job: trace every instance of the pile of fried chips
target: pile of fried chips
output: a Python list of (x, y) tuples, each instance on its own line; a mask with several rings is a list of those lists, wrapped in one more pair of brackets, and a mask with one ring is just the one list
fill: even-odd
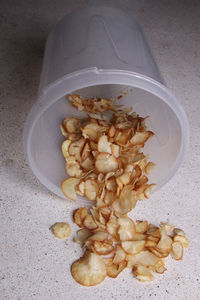
[(106, 276), (116, 278), (124, 268), (131, 268), (137, 279), (141, 281), (151, 281), (154, 277), (152, 272), (162, 273), (166, 270), (164, 260), (171, 252), (176, 260), (182, 259), (183, 248), (188, 246), (189, 242), (182, 231), (167, 223), (161, 223), (159, 228), (145, 221), (138, 221), (134, 222), (127, 215), (135, 206), (138, 200), (148, 198), (155, 184), (148, 184), (148, 174), (154, 168), (155, 164), (149, 161), (142, 151), (145, 144), (154, 134), (146, 128), (145, 122), (146, 118), (139, 117), (131, 108), (124, 108), (119, 105), (114, 105), (113, 100), (95, 98), (91, 99), (83, 98), (78, 95), (69, 95), (68, 98), (78, 110), (88, 112), (88, 118), (66, 117), (60, 127), (65, 139), (62, 145), (62, 153), (66, 162), (66, 171), (70, 177), (62, 182), (61, 187), (66, 197), (74, 201), (76, 200), (76, 195), (84, 196), (94, 204), (89, 210), (83, 206), (74, 212), (74, 222), (81, 228), (77, 233), (76, 241), (81, 243), (85, 250), (85, 256), (73, 263), (71, 272), (74, 279), (79, 283), (86, 286), (90, 286), (98, 284), (104, 280)]

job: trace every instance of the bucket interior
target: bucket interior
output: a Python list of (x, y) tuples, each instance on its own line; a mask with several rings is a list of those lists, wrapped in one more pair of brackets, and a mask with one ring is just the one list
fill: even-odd
[[(156, 167), (149, 176), (150, 182), (157, 183), (157, 190), (168, 180), (178, 156), (182, 142), (182, 134), (179, 120), (173, 110), (162, 100), (158, 97), (144, 90), (139, 88), (116, 84), (101, 84), (103, 85), (90, 86), (73, 92), (88, 97), (104, 97), (109, 98), (123, 95), (118, 104), (124, 104), (125, 108), (131, 106), (136, 113), (143, 117), (149, 116), (146, 123), (149, 129), (155, 133), (155, 136), (148, 141), (144, 148), (144, 153), (150, 155), (150, 160), (156, 163)], [(40, 117), (34, 125), (31, 132), (31, 136), (29, 140), (29, 161), (33, 170), (36, 175), (51, 191), (60, 196), (63, 197), (60, 187), (61, 182), (68, 177), (65, 170), (65, 162), (61, 152), (61, 145), (64, 139), (60, 131), (59, 126), (65, 116), (83, 116), (87, 114), (74, 109), (65, 96), (59, 99), (46, 110)]]

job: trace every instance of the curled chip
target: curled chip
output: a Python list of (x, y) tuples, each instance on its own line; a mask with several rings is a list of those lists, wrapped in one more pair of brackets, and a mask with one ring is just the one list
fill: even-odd
[(94, 246), (94, 252), (98, 254), (99, 255), (107, 255), (113, 252), (114, 248), (108, 241), (103, 242), (99, 241), (94, 241), (93, 248)]
[(173, 257), (177, 260), (181, 260), (183, 255), (183, 248), (182, 244), (178, 241), (174, 242), (172, 244), (172, 251)]
[(99, 255), (95, 254), (96, 253), (87, 252), (83, 257), (73, 263), (71, 268), (71, 272), (73, 277), (76, 281), (82, 285), (87, 286), (93, 286), (98, 284), (102, 282), (105, 278), (107, 273), (106, 272), (106, 268), (105, 264), (103, 260)]
[(71, 232), (71, 230), (70, 225), (64, 222), (58, 222), (56, 223), (50, 227), (50, 228), (52, 232), (56, 237), (60, 239), (64, 239), (68, 237), (69, 237), (69, 236)]
[(154, 277), (150, 270), (146, 267), (142, 265), (138, 264), (133, 267), (133, 272), (136, 276), (137, 279), (141, 281), (152, 281)]
[(71, 141), (69, 140), (65, 140), (62, 144), (62, 153), (64, 158), (67, 158), (69, 156), (69, 152), (68, 152), (70, 144), (71, 144)]
[(84, 207), (82, 208), (78, 208), (80, 209), (75, 210), (73, 215), (74, 221), (79, 227), (83, 227), (83, 222), (85, 218), (88, 214), (88, 212), (86, 208)]
[(184, 248), (187, 248), (189, 245), (189, 241), (187, 237), (180, 235), (175, 235), (173, 239), (174, 242), (180, 242)]
[(145, 131), (147, 132), (136, 132), (132, 138), (131, 138), (130, 142), (133, 146), (140, 145), (144, 145), (144, 144), (150, 137), (154, 135), (154, 133), (150, 131)]
[(106, 266), (107, 274), (109, 277), (116, 278), (119, 274), (119, 273), (123, 271), (124, 267), (125, 269), (127, 265), (127, 262), (126, 261), (122, 261), (118, 264), (113, 264), (115, 263), (107, 264)]
[(63, 124), (64, 127), (68, 133), (76, 133), (80, 132), (80, 120), (76, 119), (78, 118), (71, 117), (66, 118), (64, 119), (62, 124)]
[(71, 200), (76, 201), (76, 187), (80, 181), (79, 179), (71, 177), (67, 179), (62, 182), (61, 187), (62, 191), (66, 197), (67, 197)]

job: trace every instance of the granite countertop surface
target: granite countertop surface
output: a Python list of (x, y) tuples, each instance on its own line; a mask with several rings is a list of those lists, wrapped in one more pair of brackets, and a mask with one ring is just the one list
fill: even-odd
[[(176, 96), (186, 111), (190, 125), (190, 144), (183, 163), (173, 178), (149, 200), (138, 204), (132, 215), (156, 224), (162, 221), (168, 221), (184, 230), (190, 241), (190, 247), (186, 249), (182, 261), (176, 261), (170, 258), (166, 262), (167, 271), (162, 275), (158, 275), (154, 281), (149, 283), (141, 283), (134, 279), (129, 268), (122, 272), (117, 279), (108, 278), (100, 285), (89, 288), (78, 285), (71, 276), (70, 266), (81, 254), (80, 246), (72, 241), (77, 229), (72, 220), (72, 212), (78, 205), (58, 198), (41, 185), (31, 171), (24, 158), (22, 146), (22, 134), (25, 119), (36, 99), (43, 56), (44, 44), (51, 27), (67, 13), (75, 9), (91, 5), (92, 1), (36, 0), (2, 0), (0, 11), (0, 41), (0, 120), (1, 131), (0, 153), (1, 157), (0, 182), (0, 299), (23, 300), (34, 299), (38, 300), (93, 299), (112, 299), (143, 300), (147, 299), (168, 300), (200, 300), (200, 208), (199, 204), (200, 188), (200, 95), (199, 91), (200, 83), (200, 1), (163, 1), (154, 0), (150, 1), (118, 1), (130, 14), (134, 15), (142, 26), (151, 49), (167, 85)], [(71, 224), (72, 236), (66, 241), (55, 239), (48, 228), (57, 221), (65, 221)], [(104, 3), (113, 4), (112, 0)]]

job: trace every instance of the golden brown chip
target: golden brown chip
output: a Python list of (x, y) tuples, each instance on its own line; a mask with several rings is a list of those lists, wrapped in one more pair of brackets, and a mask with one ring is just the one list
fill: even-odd
[(145, 245), (145, 241), (124, 241), (120, 243), (122, 244), (121, 245), (124, 251), (128, 254), (136, 254), (143, 250)]
[[(148, 250), (150, 251), (158, 257), (160, 258), (164, 258), (168, 256), (169, 254), (169, 252), (163, 252), (159, 251), (153, 247), (149, 247)], [(145, 246), (146, 248), (146, 243)]]
[(118, 245), (116, 246), (115, 255), (113, 259), (113, 264), (117, 264), (121, 263), (121, 262), (126, 260), (126, 254), (123, 249), (122, 249), (120, 245)]
[(82, 285), (87, 286), (93, 286), (98, 284), (102, 282), (105, 278), (107, 273), (106, 272), (106, 267), (104, 262), (102, 258), (96, 254), (95, 253), (87, 252), (83, 257), (76, 261), (72, 264), (71, 271), (72, 275), (75, 280), (76, 281)]
[(146, 240), (147, 236), (145, 234), (139, 233), (136, 232), (133, 237), (132, 240), (135, 241)]
[(106, 232), (102, 231), (98, 231), (94, 233), (94, 234), (90, 236), (89, 240), (94, 241), (104, 241), (108, 239), (108, 234)]
[(136, 275), (136, 278), (141, 281), (145, 282), (146, 281), (152, 281), (154, 277), (150, 270), (146, 267), (142, 265), (138, 264), (133, 267), (133, 274)]
[(97, 140), (98, 134), (97, 130), (96, 132), (95, 129), (86, 127), (82, 129), (82, 134), (85, 139), (89, 139), (94, 141)]
[(95, 166), (97, 170), (101, 173), (105, 174), (112, 171), (117, 170), (118, 166), (118, 163), (115, 157), (114, 156), (107, 153), (99, 153), (96, 158), (96, 161)]
[(173, 242), (172, 245), (172, 254), (174, 258), (175, 259), (177, 260), (181, 260), (183, 255), (183, 247), (181, 243), (182, 242), (177, 241), (175, 242)]
[(133, 267), (136, 263), (136, 256), (135, 255), (127, 254), (126, 254), (127, 268), (133, 268)]
[(152, 162), (148, 162), (145, 167), (145, 173), (148, 174), (154, 169), (156, 165), (154, 165), (156, 164)]
[(151, 269), (156, 272), (160, 274), (163, 274), (167, 269), (165, 267), (164, 263), (162, 259), (158, 259), (160, 260), (153, 266), (152, 267)]
[(111, 139), (112, 138), (115, 136), (115, 131), (116, 131), (114, 126), (113, 125), (109, 128), (108, 135)]
[(135, 132), (134, 136), (132, 137), (130, 141), (133, 146), (138, 145), (144, 145), (144, 144), (148, 139), (154, 135), (154, 133), (150, 131), (145, 131), (147, 132)]
[(66, 138), (68, 138), (68, 133), (67, 132), (62, 124), (60, 124), (60, 128), (62, 135)]
[(175, 235), (173, 238), (173, 241), (176, 242), (180, 242), (184, 248), (187, 248), (189, 245), (189, 241), (187, 237), (179, 235)]
[(124, 267), (125, 269), (127, 265), (127, 262), (126, 261), (122, 261), (118, 264), (113, 264), (115, 263), (109, 264), (107, 264), (106, 267), (107, 275), (112, 278), (116, 278), (119, 274), (119, 273), (123, 271)]
[(97, 148), (99, 152), (107, 153), (111, 154), (112, 153), (111, 150), (111, 144), (112, 143), (108, 142), (108, 139), (106, 135), (102, 135), (104, 136), (101, 136), (98, 142), (98, 148)]
[(88, 215), (88, 212), (86, 208), (84, 207), (77, 209), (74, 211), (73, 217), (74, 221), (79, 227), (83, 227), (83, 222), (84, 218)]
[(115, 177), (114, 176), (110, 178), (105, 182), (106, 188), (108, 191), (116, 192), (117, 188), (117, 185)]
[(50, 228), (52, 232), (56, 237), (60, 239), (64, 239), (68, 237), (69, 237), (70, 233), (71, 233), (71, 229), (70, 225), (64, 222), (58, 222), (56, 223), (50, 227)]
[(80, 140), (81, 136), (81, 133), (69, 133), (68, 135), (68, 139), (73, 142), (76, 141)]
[(97, 182), (95, 180), (89, 179), (85, 181), (84, 189), (85, 187), (84, 193), (88, 200), (93, 201), (96, 199), (98, 192), (99, 188)]
[(80, 164), (82, 168), (86, 171), (88, 171), (94, 168), (94, 161), (92, 155), (91, 155), (87, 157), (80, 163), (82, 164)]
[(111, 206), (109, 205), (113, 205), (112, 204), (115, 199), (115, 193), (111, 191), (106, 191), (105, 194), (104, 198), (104, 202), (105, 204)]
[(107, 255), (112, 253), (114, 249), (114, 247), (107, 241), (94, 241), (93, 246), (94, 248), (94, 252), (99, 255)]
[(135, 206), (137, 202), (138, 198), (138, 195), (136, 191), (132, 190), (132, 186), (130, 185), (126, 185), (128, 186), (124, 186), (120, 194), (119, 198), (118, 198), (113, 202), (112, 206), (115, 211), (122, 214), (125, 214), (132, 210)]
[(136, 232), (141, 233), (145, 233), (148, 229), (148, 222), (146, 221), (136, 221), (135, 228), (136, 226)]
[(155, 265), (160, 259), (155, 255), (149, 251), (147, 250), (148, 251), (144, 250), (146, 251), (141, 251), (141, 252), (135, 255), (135, 263), (138, 264), (148, 267), (151, 267)]
[(173, 230), (173, 234), (174, 236), (177, 235), (181, 236), (185, 236), (185, 234), (183, 230), (178, 228), (174, 228)]
[(124, 217), (122, 218), (118, 218), (118, 222), (119, 226), (118, 233), (120, 240), (121, 241), (125, 241), (132, 240), (134, 238), (135, 232), (135, 225), (133, 221), (129, 218), (128, 217)]
[(115, 156), (117, 159), (120, 155), (120, 149), (119, 145), (111, 144), (110, 148), (111, 146), (111, 151), (114, 157)]
[(71, 144), (71, 141), (69, 140), (65, 140), (62, 144), (62, 153), (64, 158), (68, 157), (69, 156), (69, 152), (68, 152), (70, 144)]
[(77, 162), (73, 163), (68, 163), (67, 161), (66, 167), (68, 175), (72, 177), (79, 178), (83, 175), (83, 171), (81, 170), (80, 166)]
[(62, 125), (64, 126), (65, 130), (69, 133), (76, 133), (80, 132), (80, 120), (76, 119), (78, 118), (70, 117), (66, 117), (68, 118), (64, 118)]
[(79, 179), (75, 178), (71, 178), (73, 177), (69, 178), (63, 181), (61, 185), (61, 188), (64, 195), (71, 200), (76, 201), (76, 187), (80, 181)]
[(93, 233), (89, 230), (85, 228), (83, 228), (77, 231), (77, 237), (73, 240), (76, 242), (82, 243), (86, 241), (92, 234)]
[(106, 226), (107, 232), (112, 236), (117, 239), (119, 239), (118, 232), (119, 224), (117, 220), (117, 218), (112, 218), (107, 222)]
[(92, 216), (93, 215), (89, 215), (89, 214), (84, 218), (83, 223), (83, 225), (88, 229), (92, 230), (97, 228), (98, 227)]

